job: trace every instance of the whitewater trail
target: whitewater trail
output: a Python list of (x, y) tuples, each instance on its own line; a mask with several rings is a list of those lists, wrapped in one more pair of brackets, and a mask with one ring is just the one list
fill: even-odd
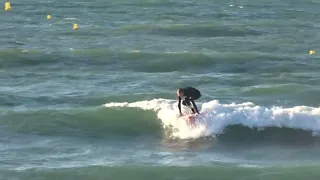
[[(127, 102), (114, 102), (105, 104), (104, 107), (125, 107), (140, 108), (146, 110), (152, 110), (156, 112), (158, 118), (162, 121), (164, 128), (171, 126), (176, 130), (172, 134), (173, 137), (184, 139), (193, 138), (197, 138), (207, 136), (214, 136), (222, 133), (227, 126), (232, 125), (242, 125), (251, 128), (259, 128), (261, 129), (269, 127), (282, 127), (307, 130), (308, 131), (312, 131), (314, 135), (317, 135), (320, 130), (320, 108), (301, 106), (297, 106), (290, 108), (284, 108), (275, 106), (270, 108), (262, 107), (249, 102), (238, 104), (233, 103), (231, 104), (220, 104), (218, 100), (214, 100), (196, 105), (199, 107), (201, 116), (196, 119), (196, 126), (191, 128), (190, 124), (184, 119), (179, 117), (177, 106), (177, 102), (175, 100), (161, 99), (154, 99), (149, 101), (141, 101), (129, 103)], [(183, 107), (183, 113), (187, 113), (187, 108)]]

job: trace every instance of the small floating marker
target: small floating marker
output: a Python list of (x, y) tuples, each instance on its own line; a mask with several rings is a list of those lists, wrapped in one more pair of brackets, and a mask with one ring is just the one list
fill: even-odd
[(78, 24), (74, 24), (73, 26), (73, 30), (78, 30), (79, 27)]
[(8, 11), (12, 9), (10, 1), (7, 1), (5, 4), (5, 11)]
[(52, 18), (52, 16), (51, 15), (47, 15), (47, 20), (51, 20)]
[(315, 54), (315, 50), (310, 50), (309, 53), (311, 55)]

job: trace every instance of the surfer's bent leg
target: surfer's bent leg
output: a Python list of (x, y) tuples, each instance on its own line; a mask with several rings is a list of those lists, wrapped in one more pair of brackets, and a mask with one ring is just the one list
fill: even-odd
[(193, 107), (191, 103), (189, 98), (188, 97), (184, 99), (182, 103), (183, 105), (189, 107), (195, 115), (196, 111)]
[(192, 107), (192, 110), (194, 114), (196, 113), (200, 114), (194, 101), (191, 99), (193, 109)]
[[(192, 96), (190, 98), (189, 103), (191, 104), (190, 102), (191, 100), (192, 103), (192, 110), (194, 114), (196, 113), (200, 114), (199, 113), (198, 109), (194, 101), (195, 100), (199, 99), (201, 97), (201, 93), (198, 91), (194, 91), (196, 92), (193, 92)], [(190, 104), (190, 108), (191, 106)]]

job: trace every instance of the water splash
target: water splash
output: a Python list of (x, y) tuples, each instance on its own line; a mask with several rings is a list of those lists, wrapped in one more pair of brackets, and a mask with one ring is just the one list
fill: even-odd
[[(193, 138), (197, 138), (207, 136), (212, 136), (223, 133), (224, 129), (228, 126), (233, 125), (242, 125), (251, 128), (259, 128), (261, 129), (269, 127), (282, 127), (306, 130), (311, 131), (316, 135), (320, 130), (320, 108), (304, 106), (297, 106), (290, 108), (285, 108), (277, 106), (269, 108), (256, 105), (250, 102), (247, 102), (239, 104), (234, 103), (228, 104), (221, 104), (216, 100), (209, 101), (198, 105), (201, 115), (196, 118), (196, 124), (193, 128), (186, 119), (179, 117), (177, 106), (177, 102), (173, 100), (163, 99), (155, 99), (148, 101), (141, 101), (129, 103), (128, 102), (118, 103), (108, 103), (103, 106), (108, 107), (127, 107), (140, 108), (146, 110), (152, 110), (156, 112), (158, 117), (162, 122), (164, 128), (171, 127), (174, 129), (171, 136), (182, 139)], [(186, 113), (187, 109), (183, 108), (183, 113)]]

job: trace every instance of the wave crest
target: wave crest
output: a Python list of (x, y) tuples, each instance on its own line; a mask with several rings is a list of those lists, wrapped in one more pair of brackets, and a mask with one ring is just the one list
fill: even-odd
[[(177, 107), (177, 102), (173, 100), (163, 99), (155, 99), (150, 101), (141, 101), (129, 103), (129, 102), (118, 103), (114, 102), (105, 104), (104, 107), (131, 107), (140, 108), (146, 110), (153, 110), (157, 112), (157, 116), (162, 122), (164, 128), (172, 127), (175, 130), (171, 132), (171, 136), (176, 138), (185, 139), (219, 135), (224, 133), (226, 127), (234, 125), (240, 125), (251, 128), (257, 128), (261, 130), (268, 127), (287, 128), (298, 129), (312, 132), (316, 136), (320, 130), (320, 108), (304, 106), (297, 106), (290, 108), (285, 108), (277, 106), (269, 108), (256, 105), (250, 102), (247, 102), (239, 104), (234, 103), (228, 104), (220, 104), (219, 100), (214, 100), (203, 103), (197, 103), (202, 115), (197, 118), (197, 126), (192, 128), (184, 119), (180, 118)], [(185, 107), (182, 112), (186, 113), (187, 109)]]

